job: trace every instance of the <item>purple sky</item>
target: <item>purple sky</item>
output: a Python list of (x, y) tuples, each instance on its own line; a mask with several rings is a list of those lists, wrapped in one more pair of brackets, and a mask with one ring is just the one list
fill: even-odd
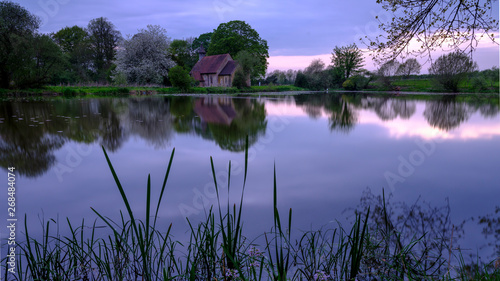
[[(268, 43), (270, 58), (269, 69), (305, 68), (313, 58), (321, 58), (326, 64), (330, 64), (329, 55), (334, 47), (355, 43), (361, 48), (365, 47), (358, 40), (366, 35), (373, 38), (380, 33), (375, 16), (385, 19), (389, 16), (375, 0), (342, 1), (338, 0), (316, 0), (310, 1), (280, 0), (274, 1), (252, 0), (211, 0), (207, 1), (193, 0), (189, 1), (181, 0), (174, 1), (148, 0), (139, 1), (122, 0), (11, 0), (20, 4), (33, 13), (41, 17), (43, 24), (40, 31), (46, 33), (55, 32), (67, 26), (77, 25), (85, 27), (92, 18), (107, 17), (124, 36), (135, 34), (138, 29), (144, 28), (149, 24), (159, 25), (166, 29), (169, 37), (179, 39), (198, 36), (203, 33), (213, 31), (219, 24), (233, 20), (244, 20), (253, 27)], [(474, 56), (481, 70), (499, 65), (499, 47), (488, 43), (481, 46)], [(376, 69), (371, 61), (367, 60), (364, 66), (368, 69)], [(493, 15), (498, 19), (498, 3), (494, 3)], [(422, 72), (425, 73), (430, 64), (422, 66)], [(439, 57), (439, 51), (433, 58)]]

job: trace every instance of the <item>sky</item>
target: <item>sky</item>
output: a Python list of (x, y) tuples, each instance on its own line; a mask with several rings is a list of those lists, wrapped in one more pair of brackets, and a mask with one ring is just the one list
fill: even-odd
[[(308, 66), (313, 59), (321, 59), (326, 65), (330, 65), (332, 49), (336, 46), (343, 46), (356, 43), (361, 50), (367, 47), (359, 42), (359, 38), (366, 36), (373, 38), (380, 33), (376, 16), (382, 19), (391, 16), (374, 0), (358, 0), (354, 1), (336, 0), (317, 0), (307, 1), (285, 0), (167, 0), (119, 0), (10, 0), (18, 3), (41, 18), (42, 25), (39, 31), (43, 33), (56, 32), (64, 27), (77, 25), (85, 28), (90, 20), (100, 17), (105, 17), (111, 21), (124, 37), (135, 34), (140, 29), (146, 28), (148, 24), (159, 25), (167, 30), (167, 35), (173, 39), (180, 39), (199, 36), (200, 34), (213, 31), (219, 24), (234, 20), (243, 20), (259, 33), (268, 43), (270, 56), (268, 70), (302, 69)], [(480, 70), (499, 65), (499, 46), (486, 40), (479, 44), (473, 58), (478, 64)], [(365, 68), (369, 70), (378, 68), (365, 52)], [(423, 64), (422, 73), (426, 73), (430, 65), (426, 58), (416, 58)], [(494, 2), (493, 14), (498, 21), (498, 2)], [(438, 51), (431, 56), (435, 59), (444, 51)], [(496, 33), (497, 43), (500, 36)]]

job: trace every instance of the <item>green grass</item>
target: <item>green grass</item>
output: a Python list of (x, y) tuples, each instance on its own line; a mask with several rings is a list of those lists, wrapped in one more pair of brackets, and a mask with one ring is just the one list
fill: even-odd
[(187, 93), (175, 87), (124, 87), (102, 86), (47, 86), (42, 88), (32, 89), (16, 89), (12, 90), (4, 89), (0, 89), (0, 95), (5, 96), (18, 96), (22, 97), (31, 96), (45, 96), (49, 97), (53, 96), (74, 97), (90, 97), (113, 96), (145, 95), (166, 94), (181, 94), (185, 93), (194, 94), (230, 94), (247, 93), (270, 92), (299, 91), (305, 91), (305, 89), (288, 85), (282, 85), (278, 86), (253, 86), (249, 88), (239, 89), (232, 87), (192, 87)]
[[(415, 246), (422, 242), (423, 237), (415, 237), (408, 242), (402, 241), (399, 229), (395, 229), (387, 214), (384, 196), (381, 208), (385, 223), (376, 225), (375, 229), (366, 226), (370, 223), (370, 208), (364, 213), (356, 213), (353, 227), (346, 229), (339, 224), (337, 228), (313, 230), (302, 233), (297, 240), (292, 241), (292, 208), (285, 219), (278, 210), (278, 186), (276, 165), (274, 169), (274, 181), (269, 185), (273, 190), (273, 205), (268, 214), (273, 217), (273, 226), (261, 236), (265, 241), (260, 244), (244, 235), (242, 216), (244, 209), (244, 194), (248, 171), (248, 141), (247, 137), (244, 160), (244, 180), (239, 203), (223, 202), (219, 196), (220, 191), (227, 188), (228, 195), (231, 188), (231, 162), (229, 163), (227, 187), (220, 186), (215, 177), (216, 173), (212, 157), (210, 161), (217, 197), (217, 205), (208, 210), (205, 219), (194, 226), (188, 219), (190, 242), (182, 244), (171, 237), (172, 224), (167, 227), (158, 225), (157, 218), (166, 188), (175, 153), (175, 148), (171, 154), (157, 201), (153, 205), (151, 180), (148, 176), (145, 192), (145, 220), (140, 219), (132, 210), (129, 199), (104, 148), (103, 152), (126, 211), (117, 222), (112, 220), (101, 211), (93, 209), (98, 218), (89, 230), (83, 221), (76, 229), (67, 219), (70, 235), (62, 236), (58, 230), (58, 222), (51, 219), (43, 223), (43, 236), (37, 239), (31, 236), (27, 221), (32, 219), (25, 217), (24, 229), (25, 241), (21, 242), (17, 265), (18, 276), (8, 275), (5, 269), (5, 280), (376, 280), (499, 280), (500, 270), (492, 264), (466, 263), (460, 252), (455, 255), (459, 265), (448, 267), (450, 271), (438, 270), (448, 262), (440, 253), (428, 252), (426, 247), (421, 253)], [(109, 235), (98, 239), (95, 234), (98, 222), (106, 223)], [(5, 258), (1, 262), (5, 268), (7, 262)]]
[[(400, 87), (400, 91), (417, 92), (447, 92), (442, 89), (431, 79), (399, 79), (391, 82), (394, 87)], [(499, 93), (499, 82), (495, 82), (492, 84), (488, 82), (489, 88), (479, 91), (473, 88), (472, 83), (466, 79), (459, 84), (459, 93)], [(375, 90), (383, 90), (381, 85), (374, 82)]]

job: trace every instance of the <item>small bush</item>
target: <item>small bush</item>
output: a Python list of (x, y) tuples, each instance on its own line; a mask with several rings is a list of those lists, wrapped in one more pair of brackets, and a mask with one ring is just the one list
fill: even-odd
[(126, 75), (122, 72), (119, 72), (112, 76), (111, 77), (113, 81), (113, 85), (119, 86), (123, 85), (127, 85), (127, 79)]
[(170, 81), (172, 84), (172, 86), (176, 87), (183, 91), (189, 91), (191, 87), (192, 81), (193, 80), (189, 74), (187, 70), (180, 66), (175, 66), (169, 70), (169, 77)]
[(307, 78), (305, 74), (299, 71), (296, 76), (296, 77), (295, 81), (294, 86), (304, 88), (309, 88), (308, 82)]
[(64, 88), (62, 91), (63, 96), (68, 97), (73, 97), (77, 95), (77, 91), (71, 88)]
[(370, 81), (370, 79), (360, 75), (355, 75), (346, 80), (342, 85), (343, 88), (347, 90), (361, 90), (367, 87), (367, 86)]
[(247, 88), (248, 86), (246, 82), (245, 76), (243, 71), (240, 69), (238, 69), (235, 73), (232, 84), (233, 87), (237, 87), (239, 89)]

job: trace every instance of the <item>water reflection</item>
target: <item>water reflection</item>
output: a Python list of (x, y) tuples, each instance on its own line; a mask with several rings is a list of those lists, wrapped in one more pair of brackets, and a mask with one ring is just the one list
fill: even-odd
[(369, 212), (368, 232), (372, 240), (379, 242), (367, 248), (371, 259), (367, 259), (367, 274), (390, 276), (397, 279), (405, 279), (400, 273), (410, 270), (414, 274), (425, 276), (429, 275), (436, 278), (443, 275), (449, 270), (448, 263), (453, 242), (456, 246), (464, 233), (464, 221), (458, 224), (453, 224), (451, 218), (451, 210), (448, 198), (442, 206), (436, 206), (419, 198), (414, 203), (410, 205), (405, 202), (394, 202), (391, 194), (386, 197), (382, 195), (374, 195), (370, 189), (365, 189), (355, 213), (360, 213), (365, 215)]
[(386, 97), (369, 97), (364, 99), (362, 103), (362, 108), (366, 109), (370, 109), (374, 111), (379, 118), (384, 121), (387, 121), (395, 119), (399, 117), (402, 119), (410, 119), (416, 110), (416, 101), (401, 99), (393, 99)]
[(431, 126), (447, 131), (458, 127), (462, 123), (469, 119), (473, 109), (466, 104), (457, 102), (453, 99), (447, 98), (443, 98), (442, 100), (429, 102), (426, 103), (426, 108), (424, 112), (424, 115)]
[(245, 139), (248, 134), (250, 146), (266, 134), (267, 122), (266, 104), (272, 104), (278, 107), (284, 105), (299, 109), (312, 119), (326, 118), (330, 131), (346, 134), (352, 132), (360, 121), (360, 116), (372, 111), (378, 119), (386, 123), (397, 118), (408, 120), (415, 116), (417, 111), (417, 104), (425, 105), (422, 115), (430, 126), (446, 132), (455, 129), (470, 119), (473, 113), (477, 112), (485, 118), (495, 118), (499, 113), (498, 104), (482, 100), (467, 102), (457, 101), (454, 96), (423, 102), (401, 97), (377, 97), (359, 94), (308, 94), (276, 99), (272, 101), (249, 98), (234, 98), (215, 96), (209, 96), (201, 98), (187, 97), (157, 97), (118, 99), (53, 100), (33, 102), (18, 102), (4, 101), (0, 103), (0, 165), (5, 168), (15, 162), (21, 174), (31, 177), (38, 177), (55, 164), (54, 152), (59, 149), (68, 141), (86, 144), (98, 143), (111, 152), (118, 151), (132, 135), (144, 140), (147, 144), (157, 149), (168, 147), (174, 135), (194, 135), (214, 142), (222, 149), (236, 152), (244, 150)]
[(359, 112), (356, 108), (356, 105), (359, 105), (359, 96), (355, 96), (352, 98), (345, 95), (302, 95), (296, 97), (296, 104), (304, 109), (309, 116), (314, 119), (318, 118), (321, 114), (321, 112), (325, 112), (328, 117), (330, 130), (344, 133), (348, 133), (353, 130), (358, 121)]

